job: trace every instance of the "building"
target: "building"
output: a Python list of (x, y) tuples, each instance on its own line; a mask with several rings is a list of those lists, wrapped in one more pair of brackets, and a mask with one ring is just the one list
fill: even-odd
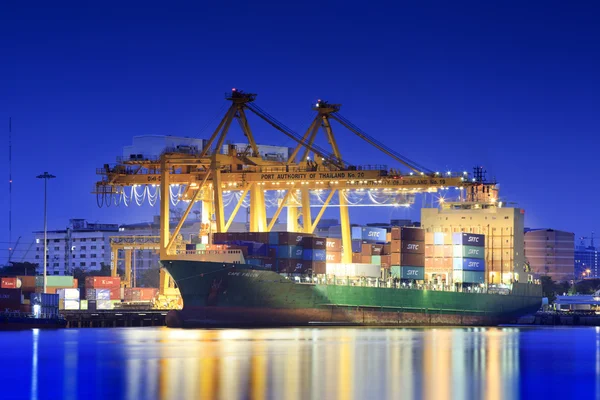
[(600, 278), (600, 270), (599, 253), (597, 248), (592, 246), (576, 246), (574, 253), (574, 268), (575, 278), (579, 279), (583, 277)]
[[(427, 232), (464, 232), (485, 235), (485, 266), (487, 283), (495, 284), (502, 283), (507, 284), (514, 280), (520, 282), (528, 282), (534, 278), (526, 269), (524, 251), (524, 210), (517, 208), (505, 208), (490, 204), (468, 203), (443, 203), (441, 208), (422, 208), (421, 213), (421, 227)], [(452, 271), (424, 271), (432, 281), (438, 273), (441, 276), (447, 276)]]
[[(81, 268), (87, 270), (100, 270), (102, 262), (110, 266), (110, 251), (109, 236), (118, 234), (119, 228), (117, 224), (110, 224), (90, 223), (83, 219), (71, 219), (67, 228), (63, 230), (53, 230), (47, 231), (47, 274), (52, 275), (61, 275), (70, 274), (73, 268)], [(35, 262), (39, 263), (38, 272), (43, 273), (44, 231), (34, 232), (36, 245)]]
[(525, 231), (525, 257), (533, 274), (537, 279), (541, 276), (549, 276), (554, 280), (560, 282), (574, 279), (574, 257), (575, 237), (574, 233), (567, 232), (550, 229), (534, 229)]
[(123, 147), (123, 160), (133, 160), (156, 159), (166, 150), (191, 153), (198, 153), (204, 148), (205, 140), (201, 139), (185, 137), (153, 135), (134, 136), (132, 145)]
[[(287, 161), (289, 157), (293, 152), (293, 148), (290, 148), (282, 146), (267, 145), (261, 144), (257, 144), (258, 152), (258, 156), (266, 160), (275, 161)], [(235, 146), (236, 152), (239, 153), (246, 153), (250, 156), (257, 156), (252, 154), (252, 150), (251, 146), (247, 143), (230, 143), (223, 145), (221, 152), (228, 155), (230, 146)]]

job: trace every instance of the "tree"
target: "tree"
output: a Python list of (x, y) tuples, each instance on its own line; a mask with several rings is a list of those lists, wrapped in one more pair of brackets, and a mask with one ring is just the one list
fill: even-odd
[(556, 298), (556, 285), (555, 283), (550, 276), (542, 276), (540, 280), (541, 280), (543, 296), (548, 298), (549, 303), (553, 303)]
[(0, 275), (9, 276), (32, 276), (36, 275), (36, 270), (40, 264), (35, 263), (25, 262), (17, 262), (11, 261), (11, 265), (0, 268)]

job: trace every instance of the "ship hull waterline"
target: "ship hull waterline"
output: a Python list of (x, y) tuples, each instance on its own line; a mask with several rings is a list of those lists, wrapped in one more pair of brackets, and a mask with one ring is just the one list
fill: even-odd
[(423, 290), (336, 285), (298, 284), (274, 272), (254, 269), (249, 265), (199, 261), (166, 260), (161, 262), (169, 272), (179, 287), (184, 303), (183, 310), (171, 310), (166, 318), (167, 326), (188, 328), (201, 327), (259, 327), (333, 325), (383, 326), (492, 326), (514, 322), (521, 316), (534, 313), (541, 307), (541, 295), (507, 295), (466, 293)]

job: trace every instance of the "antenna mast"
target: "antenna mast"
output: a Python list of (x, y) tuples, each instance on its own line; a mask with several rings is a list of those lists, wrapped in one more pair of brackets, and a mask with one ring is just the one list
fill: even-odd
[(9, 117), (9, 153), (8, 157), (9, 163), (9, 217), (8, 226), (9, 230), (8, 247), (8, 263), (10, 265), (13, 251), (12, 246), (12, 124), (11, 117)]

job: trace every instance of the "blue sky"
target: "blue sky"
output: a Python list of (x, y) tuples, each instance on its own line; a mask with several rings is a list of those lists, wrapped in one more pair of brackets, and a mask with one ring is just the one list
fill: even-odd
[[(224, 103), (223, 92), (235, 87), (258, 93), (257, 104), (295, 130), (303, 133), (313, 115), (310, 105), (319, 98), (343, 104), (342, 114), (369, 133), (408, 157), (432, 169), (469, 170), (475, 165), (483, 165), (500, 183), (502, 197), (526, 209), (527, 226), (571, 230), (581, 237), (598, 228), (600, 190), (596, 183), (600, 88), (600, 28), (596, 22), (599, 5), (549, 1), (541, 2), (360, 2), (327, 2), (292, 5), (281, 2), (208, 3), (129, 3), (128, 7), (104, 2), (87, 7), (81, 3), (4, 3), (0, 8), (0, 120), (1, 154), (8, 155), (8, 117), (13, 118), (13, 239), (31, 240), (31, 231), (43, 228), (43, 184), (34, 177), (46, 170), (56, 175), (49, 190), (49, 228), (63, 228), (72, 217), (119, 223), (148, 219), (156, 210), (145, 208), (98, 209), (92, 194), (96, 168), (113, 161), (133, 136), (147, 134), (207, 137), (215, 124), (208, 126)], [(352, 139), (341, 127), (336, 126), (344, 158), (359, 163), (382, 163), (381, 155)], [(352, 210), (353, 222), (419, 216), (416, 207), (411, 210)], [(8, 237), (8, 183), (3, 184), (0, 199), (0, 263), (5, 262)], [(260, 142), (288, 145), (292, 143), (252, 116), (250, 122)], [(8, 179), (8, 156), (0, 156), (0, 175)]]

